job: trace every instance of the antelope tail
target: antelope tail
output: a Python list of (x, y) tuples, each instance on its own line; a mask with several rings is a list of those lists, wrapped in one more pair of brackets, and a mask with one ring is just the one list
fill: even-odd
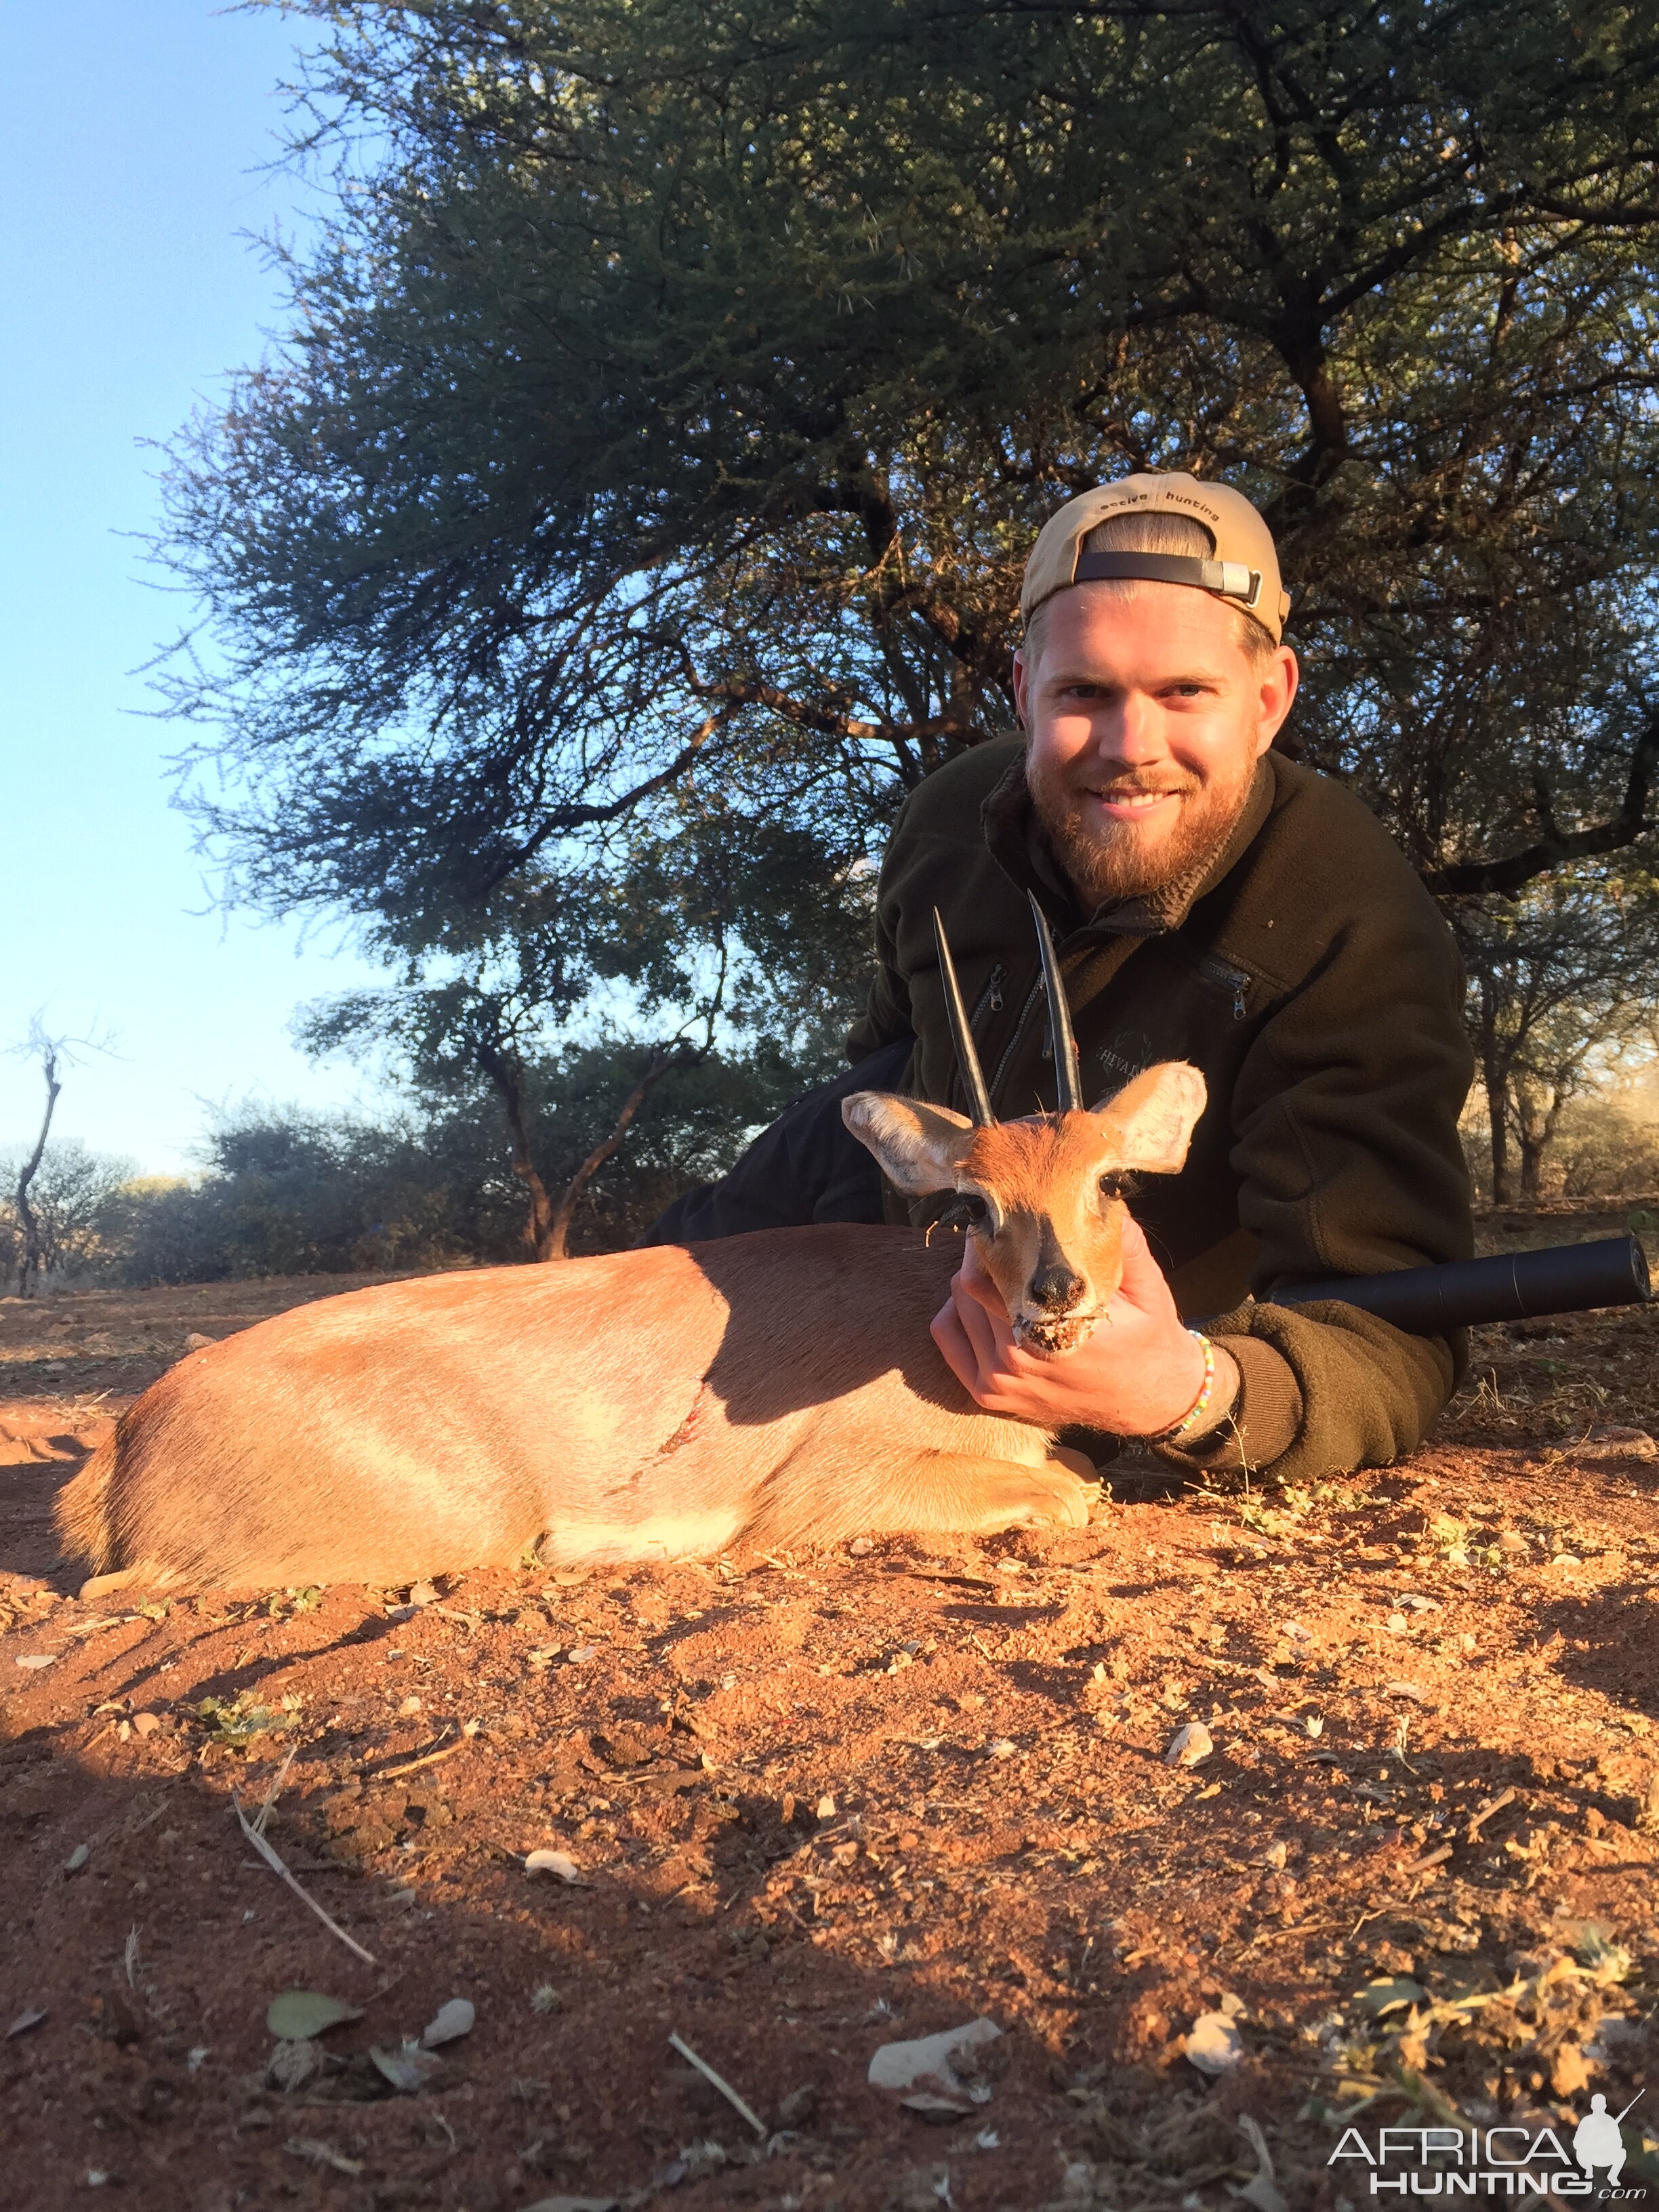
[(100, 1574), (112, 1566), (115, 1547), (109, 1516), (109, 1495), (117, 1462), (116, 1437), (112, 1434), (99, 1445), (81, 1471), (59, 1492), (53, 1509), (56, 1530), (67, 1554), (87, 1560)]

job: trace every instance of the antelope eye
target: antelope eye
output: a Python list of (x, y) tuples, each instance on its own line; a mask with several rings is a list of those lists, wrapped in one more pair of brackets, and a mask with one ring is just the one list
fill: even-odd
[(1115, 1171), (1102, 1176), (1099, 1180), (1099, 1188), (1103, 1196), (1108, 1199), (1121, 1200), (1126, 1198), (1132, 1186), (1132, 1179), (1127, 1172)]

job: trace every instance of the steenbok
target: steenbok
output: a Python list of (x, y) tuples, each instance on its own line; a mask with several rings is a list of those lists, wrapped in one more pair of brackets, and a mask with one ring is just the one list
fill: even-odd
[[(1030, 1522), (1082, 1525), (1091, 1498), (1089, 1462), (1038, 1427), (981, 1411), (947, 1369), (928, 1332), (957, 1261), (920, 1230), (844, 1224), (785, 1228), (698, 1244), (404, 1280), (297, 1308), (188, 1356), (144, 1393), (60, 1498), (59, 1534), (96, 1570), (88, 1594), (118, 1585), (264, 1587), (317, 1583), (399, 1583), (467, 1566), (512, 1565), (533, 1544), (550, 1563), (616, 1562), (831, 1544), (857, 1532), (988, 1532)], [(862, 1091), (844, 1099), (843, 1118), (902, 1193), (956, 1194), (945, 1218), (967, 1230), (1006, 1302), (1017, 1340), (1048, 1354), (1075, 1346), (1099, 1322), (1121, 1280), (1125, 1176), (1179, 1170), (1206, 1096), (1201, 1075), (1182, 1062), (1152, 1066), (1094, 1110), (1085, 1109), (1063, 988), (1040, 914), (1060, 1110), (1000, 1124), (993, 1115), (942, 929), (939, 952), (971, 1117), (902, 1097)]]

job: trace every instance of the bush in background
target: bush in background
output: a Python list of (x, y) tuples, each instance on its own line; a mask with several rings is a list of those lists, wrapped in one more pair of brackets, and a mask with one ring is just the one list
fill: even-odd
[[(313, 1273), (412, 1271), (525, 1259), (525, 1206), (497, 1103), (482, 1085), (477, 1091), (429, 1097), (390, 1123), (269, 1105), (246, 1106), (225, 1117), (206, 1139), (204, 1170), (195, 1177), (133, 1176), (131, 1162), (98, 1155), (73, 1139), (49, 1147), (33, 1192), (48, 1239), (48, 1279), (146, 1285)], [(641, 1109), (626, 1145), (587, 1185), (573, 1230), (574, 1252), (626, 1248), (685, 1187), (718, 1176), (750, 1137), (822, 1071), (767, 1048), (748, 1058), (715, 1058), (665, 1077)], [(611, 1128), (635, 1078), (637, 1054), (625, 1047), (596, 1046), (537, 1064), (530, 1070), (544, 1176), (561, 1188)], [(0, 1200), (0, 1266), (15, 1265), (20, 1231), (10, 1205)]]

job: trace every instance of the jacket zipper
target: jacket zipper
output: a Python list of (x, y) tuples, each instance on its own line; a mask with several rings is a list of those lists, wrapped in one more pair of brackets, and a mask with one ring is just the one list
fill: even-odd
[(977, 1029), (981, 1018), (988, 1010), (992, 1013), (1000, 1012), (1004, 1006), (1002, 987), (1006, 976), (1006, 968), (1000, 963), (994, 964), (990, 975), (974, 1007), (969, 1018), (969, 1030)]
[[(1001, 1011), (1004, 1001), (1002, 988), (1006, 977), (1006, 969), (999, 962), (994, 965), (969, 1014), (969, 1027), (970, 1036), (977, 1031), (982, 1018), (989, 1012), (993, 1015)], [(949, 1096), (953, 1102), (965, 1107), (968, 1096), (961, 1072), (959, 1067), (953, 1073)]]
[(989, 1084), (989, 1095), (994, 1099), (1010, 1065), (1027, 1022), (1042, 994), (1043, 984), (1040, 972), (1021, 1010), (1011, 1036)]
[(1232, 1017), (1235, 1021), (1243, 1021), (1247, 1017), (1246, 998), (1253, 979), (1247, 972), (1232, 966), (1212, 955), (1206, 955), (1197, 963), (1198, 971), (1206, 981), (1230, 991), (1232, 996)]

